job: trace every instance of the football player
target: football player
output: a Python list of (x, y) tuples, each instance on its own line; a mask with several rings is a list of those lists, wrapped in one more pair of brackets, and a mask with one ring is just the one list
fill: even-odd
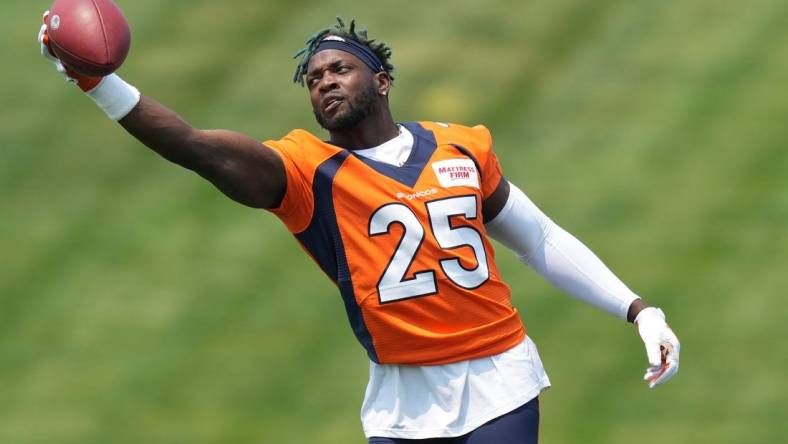
[(390, 48), (357, 29), (354, 22), (337, 24), (313, 35), (300, 53), (294, 80), (306, 87), (315, 118), (328, 133), (328, 141), (298, 128), (279, 140), (260, 141), (234, 131), (198, 129), (115, 74), (94, 79), (70, 71), (48, 49), (46, 18), (39, 34), (42, 54), (130, 134), (168, 160), (198, 173), (230, 198), (249, 207), (266, 209), (276, 215), (338, 288), (351, 328), (370, 358), (370, 377), (361, 410), (363, 430), (370, 443), (438, 442), (451, 443), (537, 443), (540, 393), (550, 386), (536, 348), (510, 299), (510, 289), (501, 279), (488, 237), (496, 239), (513, 251), (521, 261), (568, 294), (628, 322), (634, 322), (645, 345), (648, 365), (644, 378), (651, 388), (673, 377), (679, 366), (679, 343), (660, 309), (650, 306), (623, 284), (587, 247), (548, 218), (519, 188), (504, 179), (487, 128), (425, 121), (396, 123), (388, 104), (393, 80)]

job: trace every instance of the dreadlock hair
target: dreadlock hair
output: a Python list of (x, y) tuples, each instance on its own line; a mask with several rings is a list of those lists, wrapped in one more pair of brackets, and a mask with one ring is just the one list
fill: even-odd
[(366, 27), (358, 30), (356, 30), (355, 18), (351, 20), (347, 29), (341, 17), (337, 16), (337, 23), (330, 27), (321, 30), (311, 35), (305, 42), (306, 46), (294, 54), (293, 59), (301, 58), (297, 66), (293, 79), (294, 83), (299, 83), (304, 86), (308, 63), (320, 43), (326, 36), (333, 35), (345, 38), (349, 38), (370, 48), (381, 61), (385, 71), (393, 82), (394, 78), (391, 73), (396, 69), (390, 62), (392, 51), (390, 47), (383, 43), (368, 38)]

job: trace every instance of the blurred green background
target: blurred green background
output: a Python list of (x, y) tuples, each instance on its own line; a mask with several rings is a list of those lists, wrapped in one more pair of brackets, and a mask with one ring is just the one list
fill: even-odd
[[(788, 3), (783, 0), (647, 1), (600, 0), (403, 2), (118, 0), (133, 28), (132, 51), (120, 74), (146, 94), (168, 104), (197, 126), (240, 130), (261, 139), (278, 138), (296, 126), (317, 131), (304, 90), (291, 84), (292, 54), (312, 31), (332, 23), (334, 15), (354, 16), (393, 48), (397, 70), (392, 102), (398, 120), (439, 120), (489, 126), (506, 174), (558, 222), (593, 248), (635, 291), (664, 308), (683, 345), (681, 371), (671, 383), (650, 392), (640, 380), (647, 360), (633, 327), (558, 293), (499, 247), (498, 260), (555, 386), (542, 397), (542, 443), (779, 443), (788, 437), (787, 327), (785, 300), (788, 252)], [(38, 53), (35, 37), (46, 1), (7, 0), (0, 17), (3, 38), (0, 125), (0, 443), (363, 443), (358, 413), (367, 375), (367, 357), (350, 332), (338, 293), (273, 216), (234, 204), (193, 174), (167, 163), (125, 134), (75, 88), (64, 83)]]

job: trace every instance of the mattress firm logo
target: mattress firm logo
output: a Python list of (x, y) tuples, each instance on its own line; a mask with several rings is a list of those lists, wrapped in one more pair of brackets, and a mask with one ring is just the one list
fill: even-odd
[(418, 191), (412, 194), (407, 194), (400, 192), (397, 193), (396, 196), (399, 199), (403, 199), (412, 200), (417, 198), (421, 198), (433, 195), (438, 193), (437, 188), (432, 188), (426, 190)]
[(478, 172), (473, 160), (466, 158), (455, 158), (436, 162), (432, 164), (433, 169), (442, 187), (469, 186), (479, 188)]

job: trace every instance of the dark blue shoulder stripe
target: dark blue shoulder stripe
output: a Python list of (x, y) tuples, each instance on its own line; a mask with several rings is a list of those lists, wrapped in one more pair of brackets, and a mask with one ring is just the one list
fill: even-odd
[[(332, 197), (333, 193), (333, 181), (339, 169), (348, 156), (348, 151), (340, 151), (322, 163), (316, 170), (313, 180), (312, 189), (314, 197), (314, 206), (312, 218), (308, 227), (303, 231), (296, 234), (296, 238), (306, 247), (323, 271), (336, 283), (339, 276), (339, 248), (341, 241), (338, 237), (338, 229), (334, 232), (331, 226), (331, 220), (336, 226), (336, 219)], [(341, 260), (345, 260), (343, 251)]]
[(312, 187), (314, 203), (313, 215), (309, 225), (305, 230), (295, 235), (297, 239), (312, 256), (326, 275), (337, 285), (340, 291), (351, 327), (358, 340), (366, 350), (371, 360), (379, 363), (372, 341), (371, 336), (365, 325), (360, 308), (356, 302), (353, 286), (335, 211), (333, 195), (334, 189), (334, 180), (339, 170), (349, 156), (349, 152), (344, 150), (337, 153), (318, 166), (315, 173)]

